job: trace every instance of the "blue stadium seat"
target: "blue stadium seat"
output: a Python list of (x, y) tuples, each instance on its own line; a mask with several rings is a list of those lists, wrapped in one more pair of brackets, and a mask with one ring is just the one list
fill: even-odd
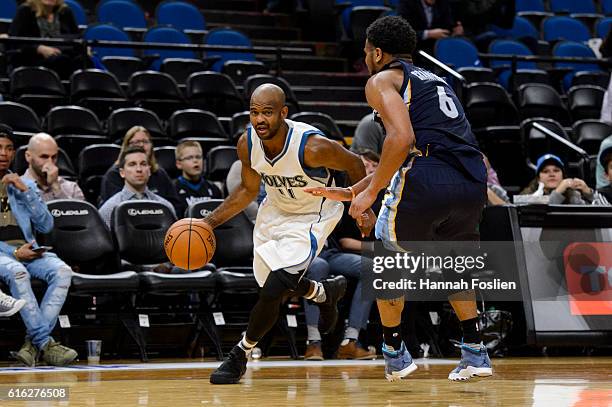
[(179, 30), (206, 30), (206, 24), (203, 14), (192, 4), (180, 1), (169, 0), (159, 4), (156, 10), (157, 25), (169, 25)]
[[(557, 43), (553, 49), (553, 56), (568, 57), (576, 57), (595, 58), (595, 55), (589, 47), (583, 44), (578, 42), (565, 41)], [(554, 63), (556, 67), (569, 67), (574, 69), (574, 71), (566, 75), (563, 82), (566, 90), (570, 88), (575, 72), (580, 71), (601, 71), (601, 68), (596, 64), (587, 64), (567, 62)]]
[(437, 59), (447, 64), (453, 65), (454, 68), (481, 66), (481, 62), (478, 57), (478, 51), (472, 42), (466, 39), (460, 38), (444, 38), (436, 42), (434, 53)]
[(515, 16), (513, 27), (510, 29), (503, 29), (499, 27), (495, 26), (491, 27), (492, 31), (496, 33), (500, 37), (510, 38), (517, 39), (526, 37), (530, 37), (535, 39), (539, 39), (540, 35), (537, 29), (527, 18), (519, 16)]
[[(351, 33), (351, 13), (354, 7), (359, 7), (363, 6), (372, 7), (384, 7), (385, 5), (384, 0), (350, 0), (350, 5), (342, 10), (341, 16), (342, 24), (346, 33)], [(336, 4), (343, 4), (348, 2), (341, 0), (336, 0)]]
[(101, 0), (98, 2), (98, 6), (102, 5), (103, 4), (107, 3), (111, 1), (123, 1), (132, 3), (136, 4), (136, 0)]
[(146, 22), (143, 10), (137, 4), (124, 0), (112, 0), (99, 5), (97, 11), (97, 21), (103, 23), (110, 23), (122, 29), (126, 27), (135, 28), (146, 28)]
[(0, 19), (12, 20), (16, 12), (17, 7), (17, 3), (16, 0), (4, 0), (0, 2)]
[(602, 12), (606, 15), (612, 15), (612, 0), (601, 0), (601, 6)]
[[(497, 40), (492, 42), (489, 48), (489, 52), (495, 54), (517, 55), (528, 56), (533, 55), (529, 48), (520, 42), (509, 40)], [(509, 81), (511, 74), (511, 69), (505, 69), (499, 73), (499, 81), (507, 90), (511, 90), (509, 85)], [(517, 61), (517, 70), (523, 70), (525, 69), (534, 70), (538, 68), (535, 62), (523, 61)], [(498, 68), (511, 65), (511, 61), (507, 60), (491, 60), (490, 64), (491, 68)]]
[(592, 0), (550, 0), (550, 6), (551, 10), (555, 13), (596, 13), (597, 11), (594, 4)]
[(611, 27), (612, 27), (612, 17), (608, 17), (600, 20), (598, 22), (596, 26), (596, 33), (597, 37), (601, 38), (605, 38), (609, 32)]
[[(250, 39), (245, 35), (235, 30), (228, 28), (218, 28), (210, 31), (204, 39), (204, 44), (211, 45), (219, 45), (238, 46), (251, 47), (252, 45)], [(206, 56), (211, 57), (218, 56), (222, 58), (213, 64), (212, 69), (215, 71), (220, 72), (225, 62), (229, 60), (234, 60), (255, 61), (255, 54), (248, 52), (216, 51), (209, 51)]]
[(545, 11), (544, 4), (543, 0), (516, 0), (516, 12), (529, 11), (534, 11), (543, 12)]
[[(110, 24), (94, 24), (96, 25), (91, 25), (84, 31), (83, 38), (86, 40), (97, 40), (120, 41), (130, 41), (130, 37), (120, 29)], [(130, 48), (93, 47), (93, 52), (100, 58), (111, 56), (134, 57), (134, 50)]]
[(585, 24), (578, 20), (570, 17), (562, 16), (553, 16), (545, 19), (542, 25), (543, 39), (547, 41), (553, 41), (564, 40), (584, 42), (589, 40), (591, 36), (588, 28)]
[[(171, 27), (153, 27), (146, 32), (143, 38), (143, 42), (171, 43), (182, 44), (192, 44), (188, 36), (181, 31)], [(146, 49), (144, 52), (145, 55), (159, 55), (160, 57), (153, 61), (151, 68), (155, 70), (159, 70), (161, 63), (167, 58), (196, 58), (196, 53), (192, 50), (174, 50), (168, 49), (164, 50), (160, 49)]]
[(87, 25), (87, 17), (84, 9), (80, 3), (76, 0), (65, 0), (64, 2), (71, 10), (73, 14), (78, 25)]

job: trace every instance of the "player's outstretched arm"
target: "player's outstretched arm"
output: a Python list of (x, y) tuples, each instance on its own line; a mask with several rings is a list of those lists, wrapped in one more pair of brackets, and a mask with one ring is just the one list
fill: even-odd
[(237, 142), (237, 150), (238, 156), (242, 164), (241, 180), (241, 184), (226, 198), (222, 204), (218, 207), (208, 216), (203, 220), (213, 228), (214, 228), (224, 223), (242, 211), (256, 198), (260, 188), (261, 178), (259, 174), (251, 168), (246, 131)]

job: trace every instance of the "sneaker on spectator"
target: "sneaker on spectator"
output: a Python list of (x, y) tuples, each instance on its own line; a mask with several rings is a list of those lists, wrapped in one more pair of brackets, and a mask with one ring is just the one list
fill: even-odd
[(76, 351), (68, 347), (64, 346), (50, 338), (46, 345), (41, 349), (42, 353), (42, 358), (48, 365), (59, 366), (64, 366), (75, 360), (78, 355)]
[(25, 342), (17, 353), (14, 354), (15, 358), (20, 362), (26, 366), (30, 367), (34, 367), (36, 365), (36, 361), (38, 356), (38, 352), (35, 346), (34, 346), (29, 338), (26, 338)]
[(11, 316), (20, 311), (20, 309), (26, 304), (25, 300), (21, 299), (16, 299), (8, 295), (1, 291), (0, 292), (0, 316), (6, 317)]

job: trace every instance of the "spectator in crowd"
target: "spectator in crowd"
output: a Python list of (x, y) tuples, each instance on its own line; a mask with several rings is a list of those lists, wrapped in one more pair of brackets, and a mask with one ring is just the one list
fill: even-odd
[(42, 198), (45, 202), (56, 199), (68, 199), (85, 200), (84, 195), (77, 183), (65, 179), (59, 175), (59, 170), (57, 166), (58, 152), (58, 147), (53, 137), (45, 133), (38, 133), (30, 138), (25, 156), (29, 166), (23, 175), (24, 177), (35, 181), (41, 193)]
[(604, 151), (607, 151), (612, 145), (612, 135), (610, 135), (601, 142), (599, 151), (597, 156), (596, 169), (596, 186), (598, 189), (610, 185), (610, 180), (606, 175), (605, 170), (602, 159), (603, 159)]
[(374, 114), (372, 113), (363, 117), (357, 125), (352, 143), (350, 148), (353, 153), (360, 154), (366, 151), (372, 152), (379, 156), (382, 151), (382, 147), (385, 136), (382, 126), (374, 120)]
[(488, 200), (487, 204), (490, 206), (500, 205), (504, 205), (510, 202), (510, 200), (506, 191), (501, 185), (498, 178), (496, 171), (492, 167), (487, 157), (483, 153), (483, 157), (487, 170), (487, 194)]
[(549, 204), (580, 204), (607, 205), (608, 203), (597, 191), (593, 191), (584, 181), (578, 178), (565, 178), (565, 167), (563, 162), (558, 156), (551, 154), (546, 154), (537, 159), (536, 170), (536, 178), (520, 193), (524, 195), (532, 195), (536, 196), (549, 195)]
[(408, 21), (417, 33), (417, 49), (423, 50), (428, 53), (432, 54), (436, 40), (452, 36), (462, 36), (464, 32), (461, 22), (454, 19), (452, 15), (450, 4), (448, 0), (400, 0), (397, 7), (398, 14)]
[(608, 203), (612, 203), (612, 143), (608, 147), (601, 151), (599, 158), (599, 164), (601, 164), (604, 169), (605, 175), (610, 184), (598, 188), (598, 192), (605, 197)]
[[(150, 173), (148, 179), (148, 187), (149, 191), (162, 197), (171, 203), (175, 209), (176, 213), (182, 214), (184, 210), (177, 195), (175, 187), (165, 170), (159, 166), (155, 157), (153, 150), (151, 135), (147, 129), (141, 126), (134, 126), (127, 131), (121, 146), (120, 155), (130, 147), (139, 146), (146, 152), (148, 159)], [(118, 160), (105, 174), (101, 184), (101, 204), (124, 188), (124, 181), (120, 175), (119, 164)]]
[[(16, 355), (19, 361), (28, 366), (35, 366), (39, 353), (48, 365), (62, 366), (71, 363), (77, 356), (77, 352), (56, 342), (50, 335), (56, 324), (59, 313), (64, 303), (71, 283), (72, 271), (58, 256), (39, 246), (34, 237), (34, 230), (43, 233), (49, 233), (53, 227), (53, 219), (34, 182), (9, 171), (10, 164), (15, 155), (13, 131), (8, 127), (0, 124), (0, 277), (9, 287), (14, 297), (26, 301), (20, 313), (26, 328), (26, 341)], [(40, 305), (32, 291), (31, 276), (47, 282), (47, 289)]]
[(148, 186), (151, 174), (151, 168), (147, 153), (143, 147), (137, 145), (128, 147), (121, 152), (119, 158), (118, 168), (120, 176), (124, 181), (124, 185), (122, 189), (111, 197), (100, 207), (99, 212), (106, 225), (110, 228), (111, 216), (114, 209), (119, 203), (130, 200), (138, 200), (143, 199), (156, 201), (161, 203), (170, 209), (176, 215), (174, 208), (171, 203), (159, 195), (151, 191)]
[[(232, 165), (229, 170), (227, 175), (225, 184), (228, 194), (231, 194), (241, 183), (241, 177), (242, 165), (240, 160), (236, 160)], [(256, 219), (259, 206), (259, 204), (265, 196), (265, 190), (262, 183), (259, 194), (255, 201), (252, 201), (244, 211), (249, 219), (254, 223)]]
[(203, 169), (204, 165), (202, 149), (200, 144), (195, 141), (184, 141), (177, 146), (175, 154), (176, 156), (176, 167), (183, 172), (174, 183), (177, 194), (181, 202), (181, 206), (185, 208), (194, 203), (211, 199), (219, 199), (223, 198), (222, 192), (216, 185), (206, 180), (203, 176)]
[[(603, 98), (601, 112), (600, 116), (600, 120), (612, 126), (612, 78), (611, 78), (607, 89), (605, 93)], [(612, 33), (612, 30), (609, 31)]]
[[(79, 30), (74, 16), (70, 8), (61, 0), (28, 0), (18, 8), (8, 31), (11, 36), (63, 39), (74, 39), (79, 37)], [(75, 69), (80, 69), (89, 61), (84, 61), (79, 49), (71, 45), (67, 46), (61, 46), (37, 44), (16, 44), (9, 46), (15, 53), (10, 53), (9, 63), (13, 69), (20, 66), (44, 66), (57, 72), (61, 78), (67, 79)]]

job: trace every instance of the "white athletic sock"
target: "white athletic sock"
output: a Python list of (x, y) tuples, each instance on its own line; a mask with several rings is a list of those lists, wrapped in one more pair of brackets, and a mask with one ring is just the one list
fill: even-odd
[(245, 353), (249, 354), (254, 347), (256, 346), (257, 342), (253, 343), (250, 342), (246, 340), (246, 336), (243, 336), (243, 337), (239, 343), (238, 344), (239, 347), (245, 351)]

